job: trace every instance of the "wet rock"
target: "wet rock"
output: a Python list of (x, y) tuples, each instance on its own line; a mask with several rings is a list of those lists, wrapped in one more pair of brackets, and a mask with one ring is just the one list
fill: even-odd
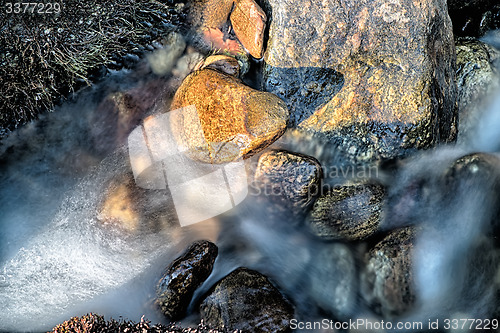
[(403, 314), (411, 310), (416, 301), (416, 295), (413, 268), (413, 255), (414, 243), (417, 230), (411, 226), (393, 231), (381, 241), (373, 247), (365, 257), (366, 265), (361, 277), (361, 287), (362, 295), (365, 300), (374, 311), (385, 318), (392, 318)]
[(189, 156), (194, 159), (209, 163), (223, 163), (233, 161), (239, 158), (246, 158), (266, 148), (284, 133), (288, 118), (288, 111), (284, 102), (273, 94), (256, 90), (244, 85), (241, 80), (235, 77), (211, 68), (204, 68), (190, 74), (185, 80), (176, 93), (172, 102), (171, 109), (194, 106), (196, 113), (191, 117), (180, 116), (174, 119), (174, 134), (181, 146), (187, 147)]
[[(312, 131), (327, 133), (340, 149), (346, 152), (347, 158), (364, 161), (399, 156), (415, 149), (428, 148), (442, 141), (447, 142), (455, 139), (457, 122), (456, 116), (455, 51), (451, 24), (444, 1), (428, 0), (418, 3), (392, 0), (362, 1), (347, 0), (326, 2), (283, 0), (268, 0), (272, 16), (267, 48), (264, 58), (264, 85), (266, 90), (275, 93), (286, 101), (291, 111), (293, 124)], [(313, 81), (297, 86), (302, 77), (311, 77)], [(329, 79), (325, 81), (313, 79), (323, 75), (322, 70)], [(304, 20), (305, 13), (315, 13)], [(296, 103), (305, 100), (309, 103)]]
[(245, 332), (289, 332), (289, 320), (292, 319), (294, 314), (293, 307), (269, 281), (265, 276), (255, 271), (245, 268), (238, 268), (220, 281), (214, 286), (200, 306), (201, 318), (209, 325), (215, 327), (223, 327), (227, 330), (234, 330), (239, 329)]
[(218, 253), (218, 249), (216, 245), (208, 241), (197, 241), (190, 246), (183, 255), (178, 258), (167, 268), (166, 272), (159, 282), (157, 288), (157, 298), (156, 302), (160, 308), (163, 314), (173, 320), (181, 319), (185, 314), (192, 297), (195, 291), (208, 277), (211, 274), (214, 263)]
[(453, 23), (454, 29), (454, 33), (458, 36), (469, 36), (480, 37), (487, 31), (500, 28), (500, 4), (495, 0), (448, 0), (449, 14)]
[(356, 185), (349, 185), (336, 187), (324, 195), (318, 198), (314, 204), (307, 223), (311, 231), (319, 237), (326, 239), (333, 239), (353, 241), (366, 239), (371, 236), (377, 231), (380, 224), (385, 195), (385, 190), (383, 186), (376, 184), (360, 184)]
[(356, 305), (356, 301), (358, 284), (356, 267), (354, 257), (350, 249), (346, 245), (338, 243), (323, 244), (316, 252), (307, 272), (309, 279), (308, 283), (309, 293), (314, 300), (321, 308), (330, 313), (337, 319), (347, 319), (353, 316)]
[(251, 0), (236, 0), (234, 4), (233, 10), (230, 16), (230, 20), (233, 28), (238, 39), (253, 57), (259, 59), (263, 57), (264, 37), (264, 30), (265, 32), (267, 18), (265, 13), (255, 1)]
[[(441, 186), (445, 190), (444, 197), (444, 202), (449, 204), (468, 207), (475, 199), (478, 211), (475, 217), (478, 229), (483, 229), (499, 246), (500, 242), (500, 159), (497, 155), (482, 153), (474, 153), (462, 157), (456, 160), (445, 173), (443, 177), (443, 182)], [(467, 202), (456, 202), (459, 200), (467, 200)]]
[(155, 232), (166, 229), (178, 224), (172, 199), (162, 191), (156, 190), (146, 190), (136, 186), (132, 173), (129, 174), (119, 175), (110, 181), (104, 194), (98, 212), (97, 218), (104, 226), (111, 226), (128, 233), (134, 233)]
[(275, 150), (264, 153), (260, 156), (254, 178), (256, 188), (264, 202), (272, 204), (271, 210), (283, 213), (288, 213), (295, 217), (304, 213), (310, 206), (319, 192), (322, 175), (322, 171), (321, 166), (317, 160), (312, 157), (304, 155), (281, 150)]
[(500, 58), (500, 52), (488, 45), (478, 40), (461, 38), (457, 40), (456, 48), (457, 50), (457, 74), (459, 117), (459, 127), (458, 142), (466, 142), (473, 139), (474, 134), (473, 130), (478, 126), (478, 123), (487, 108), (486, 106), (495, 95), (500, 86), (500, 74), (497, 69), (497, 63)]

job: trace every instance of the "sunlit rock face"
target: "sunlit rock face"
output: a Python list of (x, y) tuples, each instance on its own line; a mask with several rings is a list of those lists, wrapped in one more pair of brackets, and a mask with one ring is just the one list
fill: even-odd
[[(380, 0), (374, 1), (321, 1), (268, 0), (267, 10), (272, 13), (268, 44), (264, 59), (264, 88), (285, 100), (289, 106), (293, 125), (317, 132), (327, 133), (350, 158), (357, 161), (366, 161), (384, 157), (394, 157), (402, 155), (413, 149), (426, 149), (440, 142), (447, 142), (455, 139), (457, 130), (455, 68), (455, 51), (451, 23), (444, 0), (429, 0), (416, 2)], [(326, 79), (322, 78), (320, 70), (331, 70)], [(306, 78), (307, 84), (297, 87), (302, 78)]]
[(238, 78), (222, 71), (228, 69), (232, 75), (234, 71), (233, 66), (221, 67), (219, 62), (214, 63), (208, 62), (212, 65), (219, 64), (218, 69), (206, 67), (194, 72), (187, 77), (176, 93), (172, 102), (171, 110), (190, 107), (195, 111), (182, 113), (173, 120), (173, 131), (180, 144), (186, 147), (193, 159), (209, 163), (224, 163), (248, 157), (260, 151), (268, 146), (281, 136), (285, 131), (289, 114), (285, 103), (279, 98), (273, 94), (256, 90), (246, 85)]

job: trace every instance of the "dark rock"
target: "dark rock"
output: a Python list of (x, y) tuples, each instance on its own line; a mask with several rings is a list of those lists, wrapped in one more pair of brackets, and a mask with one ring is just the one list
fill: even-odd
[(236, 58), (226, 55), (214, 55), (208, 57), (198, 64), (195, 69), (210, 68), (232, 76), (236, 77), (240, 76), (240, 67), (238, 62)]
[(356, 308), (356, 301), (358, 284), (357, 277), (357, 272), (354, 257), (350, 249), (346, 245), (338, 243), (332, 243), (330, 244), (322, 244), (315, 254), (312, 261), (307, 270), (309, 278), (308, 285), (310, 295), (314, 300), (318, 306), (332, 314), (337, 319), (347, 319), (352, 317)]
[(177, 326), (175, 323), (167, 326), (159, 324), (153, 325), (147, 320), (141, 318), (140, 322), (134, 322), (126, 320), (117, 321), (113, 319), (109, 320), (105, 320), (103, 316), (91, 313), (80, 317), (74, 317), (67, 321), (53, 328), (52, 333), (74, 333), (78, 332), (91, 333), (119, 332), (136, 333), (162, 333), (166, 332), (173, 333), (218, 333), (221, 331), (208, 327), (201, 322), (197, 327), (191, 327), (185, 328)]
[(413, 255), (414, 243), (416, 235), (416, 229), (412, 227), (406, 227), (392, 232), (370, 250), (365, 257), (366, 265), (361, 277), (361, 287), (362, 295), (365, 300), (374, 311), (385, 318), (392, 318), (403, 314), (411, 310), (416, 302), (416, 296), (413, 267)]
[[(455, 53), (451, 22), (447, 13), (446, 3), (441, 0), (427, 0), (419, 3), (400, 1), (378, 0), (324, 2), (284, 0), (268, 0), (267, 9), (272, 12), (268, 44), (264, 59), (264, 88), (284, 98), (293, 113), (291, 125), (328, 134), (333, 142), (352, 160), (363, 161), (400, 156), (414, 149), (422, 149), (455, 139), (457, 130), (455, 70)], [(309, 76), (313, 78), (307, 85), (297, 86), (303, 76)], [(328, 80), (324, 83), (321, 70), (327, 71)]]
[(318, 198), (314, 204), (307, 222), (312, 232), (319, 237), (326, 239), (335, 239), (352, 241), (366, 239), (372, 235), (377, 231), (380, 224), (381, 216), (384, 202), (385, 190), (383, 186), (376, 184), (360, 184), (358, 185), (349, 185), (336, 187), (324, 195)]
[(449, 14), (453, 23), (454, 33), (458, 36), (469, 36), (480, 37), (487, 31), (500, 28), (500, 5), (497, 0), (448, 0)]
[(310, 206), (319, 192), (322, 175), (322, 171), (321, 166), (317, 160), (312, 157), (300, 154), (279, 150), (275, 150), (264, 153), (260, 156), (254, 178), (255, 184), (263, 200), (272, 205), (271, 210), (275, 210), (283, 213), (289, 213), (293, 216), (298, 216), (304, 213)]
[(186, 116), (183, 111), (177, 116), (172, 116), (174, 136), (181, 146), (188, 148), (188, 155), (192, 158), (199, 161), (216, 164), (230, 162), (240, 158), (247, 158), (267, 147), (284, 133), (289, 115), (286, 105), (283, 101), (271, 93), (258, 91), (246, 85), (236, 77), (232, 76), (211, 68), (203, 68), (189, 75), (175, 94), (171, 107), (172, 110), (189, 107), (195, 110)]
[(500, 158), (496, 155), (484, 153), (474, 153), (462, 157), (456, 160), (445, 173), (443, 177), (443, 182), (441, 186), (445, 191), (443, 201), (448, 204), (459, 206), (458, 200), (466, 200), (471, 203), (475, 200), (479, 210), (476, 215), (476, 221), (478, 230), (482, 228), (485, 233), (494, 239), (497, 244), (500, 244)]
[(487, 105), (500, 87), (500, 75), (495, 64), (500, 58), (500, 52), (483, 42), (472, 39), (462, 39), (457, 40), (456, 46), (457, 52), (457, 74), (459, 117), (459, 127), (458, 142), (468, 141), (475, 138), (473, 130), (478, 126), (479, 121), (484, 115), (484, 110), (487, 110)]
[(238, 268), (220, 281), (214, 286), (200, 306), (201, 318), (209, 325), (215, 327), (223, 327), (227, 330), (234, 330), (239, 329), (245, 332), (289, 332), (289, 321), (293, 318), (294, 312), (293, 307), (269, 281), (265, 276), (255, 271), (245, 268)]
[(159, 306), (163, 314), (174, 320), (182, 318), (185, 314), (195, 290), (206, 280), (211, 273), (216, 258), (218, 253), (218, 249), (216, 245), (208, 241), (197, 241), (190, 246), (183, 255), (178, 258), (167, 268), (166, 272), (159, 282), (157, 288), (157, 298), (156, 302)]

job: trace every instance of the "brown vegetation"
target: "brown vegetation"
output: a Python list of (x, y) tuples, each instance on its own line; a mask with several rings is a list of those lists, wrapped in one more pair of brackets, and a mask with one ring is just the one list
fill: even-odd
[(21, 13), (8, 13), (5, 6), (1, 7), (0, 18), (0, 138), (10, 130), (31, 120), (42, 110), (51, 110), (60, 98), (97, 78), (107, 69), (123, 67), (122, 61), (128, 53), (140, 54), (145, 46), (168, 33), (179, 28), (185, 20), (185, 6), (183, 1), (127, 0), (110, 1), (98, 0), (83, 1), (73, 0), (60, 1), (61, 9), (60, 14)]

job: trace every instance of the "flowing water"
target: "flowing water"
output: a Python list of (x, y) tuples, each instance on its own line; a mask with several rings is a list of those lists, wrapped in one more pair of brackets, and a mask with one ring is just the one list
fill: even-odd
[[(213, 275), (195, 296), (199, 298), (210, 285), (236, 267), (243, 266), (254, 268), (271, 277), (295, 303), (299, 317), (306, 319), (320, 318), (324, 316), (308, 295), (308, 264), (323, 245), (300, 228), (280, 221), (271, 224), (250, 199), (231, 212), (210, 221), (184, 228), (172, 227), (129, 233), (111, 226), (103, 226), (98, 219), (99, 208), (109, 182), (119, 175), (130, 173), (127, 146), (117, 146), (103, 154), (99, 146), (111, 147), (113, 143), (91, 140), (90, 129), (105, 125), (92, 122), (92, 115), (100, 100), (110, 91), (125, 89), (132, 79), (131, 73), (124, 71), (112, 75), (103, 82), (78, 94), (77, 98), (67, 102), (39, 120), (11, 134), (0, 147), (0, 331), (44, 331), (73, 316), (95, 311), (108, 317), (138, 320), (144, 315), (153, 322), (164, 321), (151, 305), (155, 285), (162, 271), (189, 242), (198, 238), (213, 239), (220, 247), (220, 255), (216, 262)], [(420, 320), (449, 315), (486, 316), (491, 309), (488, 304), (495, 295), (493, 284), (496, 272), (495, 253), (488, 241), (478, 244), (475, 237), (483, 228), (488, 215), (487, 199), (480, 188), (470, 188), (453, 194), (453, 200), (441, 201), (446, 191), (429, 181), (442, 174), (455, 159), (471, 152), (497, 152), (500, 147), (500, 97), (485, 112), (472, 140), (459, 147), (447, 147), (419, 154), (399, 167), (396, 173), (381, 171), (381, 177), (390, 183), (390, 193), (400, 205), (405, 192), (415, 180), (427, 180), (430, 184), (426, 190), (431, 201), (410, 214), (415, 221), (422, 221), (424, 229), (416, 243), (415, 274), (420, 300), (416, 311), (408, 315), (407, 320)], [(359, 306), (354, 317), (371, 316), (366, 308)], [(476, 251), (488, 254), (483, 262), (477, 263)], [(469, 261), (474, 261), (479, 271), (471, 275)], [(395, 227), (388, 221), (384, 221), (386, 228)]]

